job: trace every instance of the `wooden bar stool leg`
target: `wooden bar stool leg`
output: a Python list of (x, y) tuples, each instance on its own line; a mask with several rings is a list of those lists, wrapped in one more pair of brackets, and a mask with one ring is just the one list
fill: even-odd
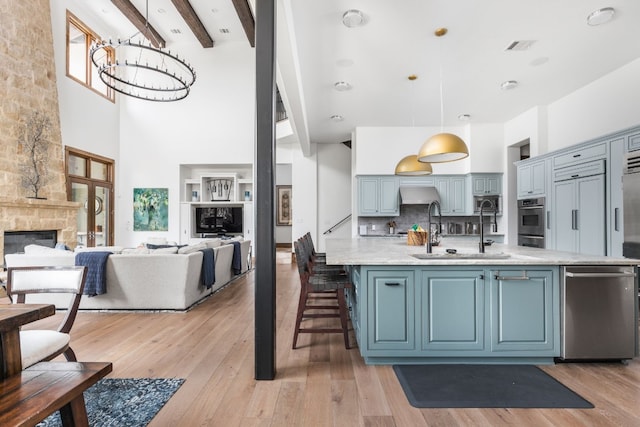
[(297, 341), (301, 323), (307, 302), (308, 293), (305, 286), (301, 286), (300, 295), (297, 313), (293, 340), (292, 349), (296, 349)]

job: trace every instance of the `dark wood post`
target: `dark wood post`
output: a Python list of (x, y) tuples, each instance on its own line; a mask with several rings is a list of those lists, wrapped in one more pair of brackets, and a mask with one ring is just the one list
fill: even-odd
[(275, 343), (276, 288), (275, 265), (275, 197), (274, 193), (275, 149), (275, 101), (276, 97), (275, 68), (275, 0), (256, 0), (256, 147), (255, 151), (256, 183), (255, 199), (256, 207), (256, 234), (257, 239), (256, 252), (255, 293), (255, 380), (273, 380), (276, 372), (275, 361), (276, 352)]

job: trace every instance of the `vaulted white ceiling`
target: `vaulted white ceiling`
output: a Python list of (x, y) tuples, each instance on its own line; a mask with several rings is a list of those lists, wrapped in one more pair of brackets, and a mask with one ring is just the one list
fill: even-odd
[[(280, 85), (291, 114), (299, 117), (294, 126), (299, 134), (308, 134), (309, 142), (334, 143), (348, 140), (355, 126), (415, 126), (460, 125), (459, 115), (468, 114), (472, 123), (505, 122), (535, 106), (547, 105), (640, 57), (640, 1), (634, 0), (343, 0), (278, 0), (279, 34), (278, 45)], [(191, 4), (216, 44), (247, 40), (231, 0), (190, 0)], [(198, 42), (169, 0), (149, 0), (149, 20), (170, 46)], [(125, 34), (136, 32), (109, 0), (86, 0), (86, 7)], [(586, 18), (595, 9), (612, 6), (616, 12), (611, 22), (598, 26), (587, 26)], [(349, 9), (362, 10), (366, 24), (353, 29), (342, 25), (342, 14)], [(520, 51), (506, 51), (513, 41), (532, 41), (530, 48)], [(518, 81), (516, 89), (500, 90), (500, 84), (508, 80)], [(440, 39), (434, 36), (434, 29), (445, 26), (449, 33)], [(348, 82), (352, 89), (337, 92), (335, 82)], [(132, 0), (144, 15), (146, 0)], [(441, 119), (440, 89), (444, 95), (442, 104), (444, 115)], [(330, 120), (333, 115), (342, 115), (343, 121)], [(408, 81), (410, 74), (416, 74), (418, 80)]]

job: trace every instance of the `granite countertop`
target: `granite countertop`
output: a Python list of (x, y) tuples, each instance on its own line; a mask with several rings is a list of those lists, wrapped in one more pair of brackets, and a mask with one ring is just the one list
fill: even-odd
[[(433, 247), (432, 255), (427, 255), (424, 246), (408, 246), (405, 239), (394, 239), (387, 237), (364, 237), (362, 238), (327, 238), (326, 243), (327, 264), (350, 265), (507, 265), (640, 265), (640, 260), (634, 259), (587, 255), (543, 249), (525, 247), (494, 243), (490, 246), (485, 246), (485, 254), (479, 254), (478, 241), (473, 240), (449, 237), (442, 238), (439, 246)], [(446, 254), (446, 249), (456, 249), (457, 253), (453, 255)], [(427, 259), (418, 259), (412, 254), (417, 254), (430, 257)]]

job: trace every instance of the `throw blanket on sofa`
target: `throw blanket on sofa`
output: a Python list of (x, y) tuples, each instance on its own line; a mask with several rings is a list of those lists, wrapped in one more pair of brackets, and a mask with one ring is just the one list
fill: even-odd
[(76, 253), (75, 264), (79, 266), (87, 266), (88, 268), (83, 295), (94, 296), (104, 294), (107, 292), (106, 287), (106, 265), (107, 259), (112, 252), (104, 251), (89, 251)]
[(235, 274), (237, 275), (241, 273), (242, 268), (241, 261), (241, 247), (240, 242), (236, 241), (232, 242), (234, 249), (232, 261), (232, 270), (233, 268)]
[(215, 268), (214, 251), (211, 247), (199, 250), (203, 253), (203, 258), (201, 270), (202, 283), (208, 290), (212, 287), (215, 282)]

